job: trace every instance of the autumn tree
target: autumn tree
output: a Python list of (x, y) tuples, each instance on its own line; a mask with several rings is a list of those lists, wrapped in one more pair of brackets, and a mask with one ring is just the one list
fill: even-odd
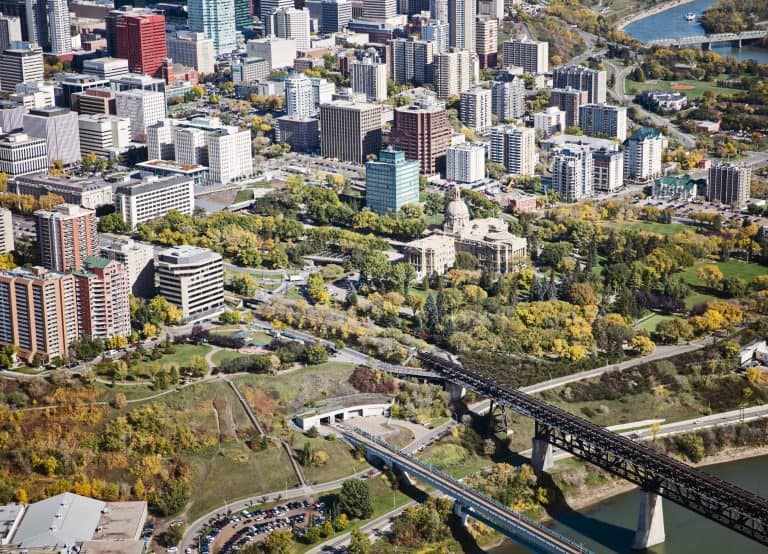
[(697, 273), (698, 278), (705, 282), (708, 288), (714, 291), (720, 290), (720, 286), (724, 278), (723, 274), (719, 267), (713, 264), (700, 267)]

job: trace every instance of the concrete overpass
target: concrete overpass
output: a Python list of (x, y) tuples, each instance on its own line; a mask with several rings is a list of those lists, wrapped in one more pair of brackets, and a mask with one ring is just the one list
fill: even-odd
[(749, 41), (758, 40), (768, 36), (768, 29), (746, 31), (739, 33), (722, 33), (703, 35), (698, 35), (679, 38), (659, 39), (649, 41), (644, 44), (649, 47), (655, 46), (678, 47), (683, 48), (691, 46), (700, 46), (704, 50), (709, 50), (712, 44), (721, 43), (730, 43), (737, 48), (741, 48), (744, 41)]

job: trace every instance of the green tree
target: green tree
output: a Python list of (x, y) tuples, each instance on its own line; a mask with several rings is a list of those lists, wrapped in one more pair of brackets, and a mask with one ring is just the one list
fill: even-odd
[(354, 529), (351, 533), (350, 539), (350, 543), (347, 549), (347, 554), (369, 554), (371, 549), (371, 542), (367, 535), (358, 529)]
[(293, 544), (291, 531), (285, 529), (281, 529), (270, 534), (265, 540), (263, 544), (264, 550), (269, 554), (288, 554), (293, 551), (292, 544)]
[(250, 275), (246, 273), (235, 273), (230, 280), (230, 287), (234, 293), (242, 296), (249, 297), (253, 296), (256, 290), (256, 283), (254, 278)]
[(308, 276), (307, 283), (307, 290), (310, 297), (318, 304), (327, 304), (330, 300), (330, 296), (325, 288), (323, 276), (319, 273), (313, 273)]
[(305, 356), (307, 364), (314, 365), (318, 365), (327, 362), (328, 358), (328, 354), (324, 346), (320, 344), (314, 344), (307, 347), (305, 351)]
[(360, 479), (348, 479), (343, 484), (339, 495), (339, 499), (340, 510), (351, 518), (366, 519), (371, 516), (373, 512), (372, 497), (368, 482)]
[(103, 233), (122, 234), (130, 233), (131, 229), (129, 224), (125, 222), (119, 214), (115, 213), (111, 213), (100, 218), (98, 225), (98, 230)]
[(178, 545), (181, 541), (184, 535), (185, 527), (183, 524), (177, 523), (179, 524), (173, 524), (168, 526), (166, 530), (162, 536), (162, 544), (167, 547), (174, 547)]

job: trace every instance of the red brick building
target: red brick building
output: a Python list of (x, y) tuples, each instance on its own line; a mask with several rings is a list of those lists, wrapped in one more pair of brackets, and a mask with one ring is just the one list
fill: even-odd
[(442, 103), (429, 104), (417, 101), (406, 107), (396, 108), (394, 116), (394, 124), (390, 139), (390, 145), (405, 152), (408, 159), (419, 161), (419, 172), (426, 175), (433, 175), (444, 170), (447, 150), (451, 145), (452, 130), (448, 121), (445, 107)]
[(135, 11), (117, 15), (115, 23), (116, 57), (128, 59), (130, 72), (155, 76), (160, 76), (164, 58), (167, 58), (167, 46), (165, 22), (164, 15), (157, 13), (147, 13)]

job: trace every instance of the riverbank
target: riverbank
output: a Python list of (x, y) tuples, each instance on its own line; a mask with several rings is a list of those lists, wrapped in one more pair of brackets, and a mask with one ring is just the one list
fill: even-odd
[(696, 0), (673, 0), (654, 7), (646, 9), (624, 18), (617, 24), (617, 30), (622, 31), (629, 25), (643, 19), (676, 7), (694, 2)]

